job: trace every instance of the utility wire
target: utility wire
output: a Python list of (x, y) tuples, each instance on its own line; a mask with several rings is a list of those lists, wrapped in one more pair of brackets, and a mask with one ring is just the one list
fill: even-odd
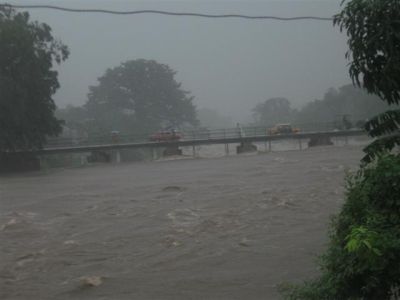
[(22, 5), (0, 4), (0, 7), (7, 7), (21, 9), (48, 9), (79, 13), (100, 13), (118, 15), (130, 15), (149, 14), (153, 14), (173, 16), (201, 17), (204, 18), (236, 18), (252, 20), (272, 20), (285, 21), (308, 20), (327, 21), (331, 21), (334, 19), (331, 17), (303, 16), (293, 17), (283, 17), (260, 15), (257, 16), (237, 14), (209, 14), (186, 12), (175, 12), (156, 10), (144, 10), (122, 11), (117, 11), (102, 9), (79, 9), (62, 7), (50, 5)]

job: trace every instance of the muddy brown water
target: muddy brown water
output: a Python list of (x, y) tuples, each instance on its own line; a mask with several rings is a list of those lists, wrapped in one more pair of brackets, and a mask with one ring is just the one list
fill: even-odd
[(362, 155), (360, 146), (322, 147), (300, 151), (292, 151), (230, 157), (104, 165), (0, 177), (0, 299), (279, 299), (277, 284), (288, 281), (300, 282), (317, 274), (316, 255), (325, 248), (328, 218), (339, 209), (343, 199), (345, 170), (356, 168)]

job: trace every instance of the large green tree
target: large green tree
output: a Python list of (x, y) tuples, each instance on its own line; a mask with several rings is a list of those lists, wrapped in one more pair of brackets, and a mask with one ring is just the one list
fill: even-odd
[(178, 127), (186, 124), (197, 125), (195, 106), (192, 102), (193, 98), (189, 93), (181, 88), (181, 84), (176, 81), (174, 77), (176, 73), (167, 65), (159, 63), (153, 60), (138, 59), (125, 62), (115, 68), (109, 69), (98, 80), (100, 84), (91, 87), (87, 102), (85, 106), (89, 115), (94, 121), (98, 133), (107, 133), (111, 130), (118, 130), (124, 133), (144, 133), (167, 126), (173, 126)]
[(391, 150), (400, 144), (400, 111), (397, 106), (400, 102), (400, 0), (353, 0), (341, 2), (345, 5), (341, 13), (335, 16), (334, 23), (347, 33), (349, 50), (346, 55), (350, 62), (350, 76), (355, 84), (366, 89), (370, 93), (379, 96), (382, 100), (395, 107), (391, 110), (376, 116), (366, 124), (366, 128), (371, 136), (378, 138), (365, 149), (366, 155), (364, 161), (369, 162), (378, 155)]
[(289, 100), (285, 98), (278, 97), (276, 98), (272, 98), (268, 99), (263, 102), (256, 105), (253, 110), (253, 116), (257, 124), (263, 125), (267, 125), (271, 126), (277, 123), (281, 123), (290, 121), (293, 112)]
[(53, 68), (53, 62), (59, 63), (68, 57), (68, 48), (53, 37), (50, 28), (47, 24), (31, 21), (28, 12), (19, 13), (7, 6), (0, 6), (0, 151), (6, 151), (29, 150), (41, 148), (45, 142), (47, 136), (54, 136), (61, 132), (61, 122), (55, 118), (54, 113), (56, 107), (52, 97), (58, 88), (57, 72)]

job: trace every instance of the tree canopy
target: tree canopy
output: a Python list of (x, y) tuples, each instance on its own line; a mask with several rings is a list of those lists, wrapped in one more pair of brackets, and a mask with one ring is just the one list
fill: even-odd
[(54, 113), (56, 107), (52, 97), (59, 87), (59, 83), (57, 77), (58, 73), (53, 68), (53, 62), (59, 63), (68, 57), (68, 48), (52, 36), (51, 28), (47, 24), (30, 21), (30, 15), (26, 12), (18, 13), (14, 10), (5, 6), (0, 6), (0, 151), (29, 150), (41, 148), (47, 136), (54, 136), (61, 132), (61, 122), (55, 118)]
[(361, 121), (365, 121), (371, 118), (377, 114), (387, 110), (389, 105), (379, 100), (377, 96), (368, 94), (362, 89), (355, 87), (350, 84), (341, 87), (337, 89), (331, 88), (327, 91), (322, 99), (318, 99), (308, 103), (299, 110), (294, 117), (294, 121), (293, 122), (301, 124), (313, 122), (315, 123), (334, 122), (342, 119), (343, 116), (348, 115), (349, 119), (354, 123)]
[[(400, 99), (400, 2), (396, 0), (354, 0), (350, 1), (343, 1), (344, 7), (341, 13), (337, 14), (334, 19), (334, 24), (339, 26), (340, 30), (347, 32), (349, 49), (346, 55), (350, 62), (350, 76), (355, 84), (366, 89), (370, 93), (377, 95), (384, 101), (391, 105), (399, 105)], [(400, 145), (400, 111), (397, 106), (395, 109), (379, 115), (369, 121), (366, 125), (366, 129), (372, 137), (383, 137), (379, 138), (365, 149), (366, 155), (363, 161), (368, 162), (381, 153)]]
[(187, 124), (196, 125), (197, 123), (195, 107), (192, 102), (193, 98), (189, 93), (181, 88), (181, 84), (176, 81), (174, 77), (176, 73), (167, 65), (152, 60), (139, 59), (127, 61), (116, 67), (108, 70), (98, 79), (99, 85), (90, 87), (86, 107), (89, 118), (93, 120), (93, 125), (97, 127), (97, 134), (117, 130), (127, 133), (144, 133), (168, 126), (178, 127)]
[(290, 106), (291, 105), (288, 99), (279, 97), (273, 98), (268, 99), (263, 102), (256, 105), (253, 110), (253, 116), (257, 124), (269, 125), (271, 126), (277, 123), (287, 122), (290, 121), (293, 112)]

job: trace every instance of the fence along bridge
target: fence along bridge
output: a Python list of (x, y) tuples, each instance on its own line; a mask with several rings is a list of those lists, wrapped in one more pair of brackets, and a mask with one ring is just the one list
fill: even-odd
[[(172, 141), (149, 141), (149, 136), (128, 135), (108, 136), (104, 136), (85, 139), (59, 138), (50, 140), (48, 144), (42, 149), (35, 152), (40, 155), (69, 153), (90, 152), (107, 152), (111, 151), (116, 153), (116, 161), (119, 162), (120, 158), (119, 150), (126, 149), (138, 149), (143, 148), (154, 149), (159, 148), (178, 149), (181, 147), (193, 146), (193, 156), (197, 155), (195, 147), (201, 145), (224, 144), (226, 153), (229, 153), (229, 144), (238, 144), (245, 147), (243, 152), (246, 152), (246, 145), (250, 145), (255, 142), (263, 142), (268, 143), (268, 149), (271, 150), (271, 142), (281, 140), (293, 139), (298, 141), (300, 150), (302, 147), (302, 143), (308, 140), (316, 138), (328, 139), (336, 137), (341, 137), (360, 136), (365, 135), (365, 131), (361, 130), (340, 130), (310, 131), (287, 134), (280, 134), (270, 135), (265, 127), (251, 127), (243, 128), (237, 127), (237, 128), (214, 130), (190, 131), (183, 132), (183, 136), (181, 139)], [(255, 150), (253, 145), (250, 149)]]

